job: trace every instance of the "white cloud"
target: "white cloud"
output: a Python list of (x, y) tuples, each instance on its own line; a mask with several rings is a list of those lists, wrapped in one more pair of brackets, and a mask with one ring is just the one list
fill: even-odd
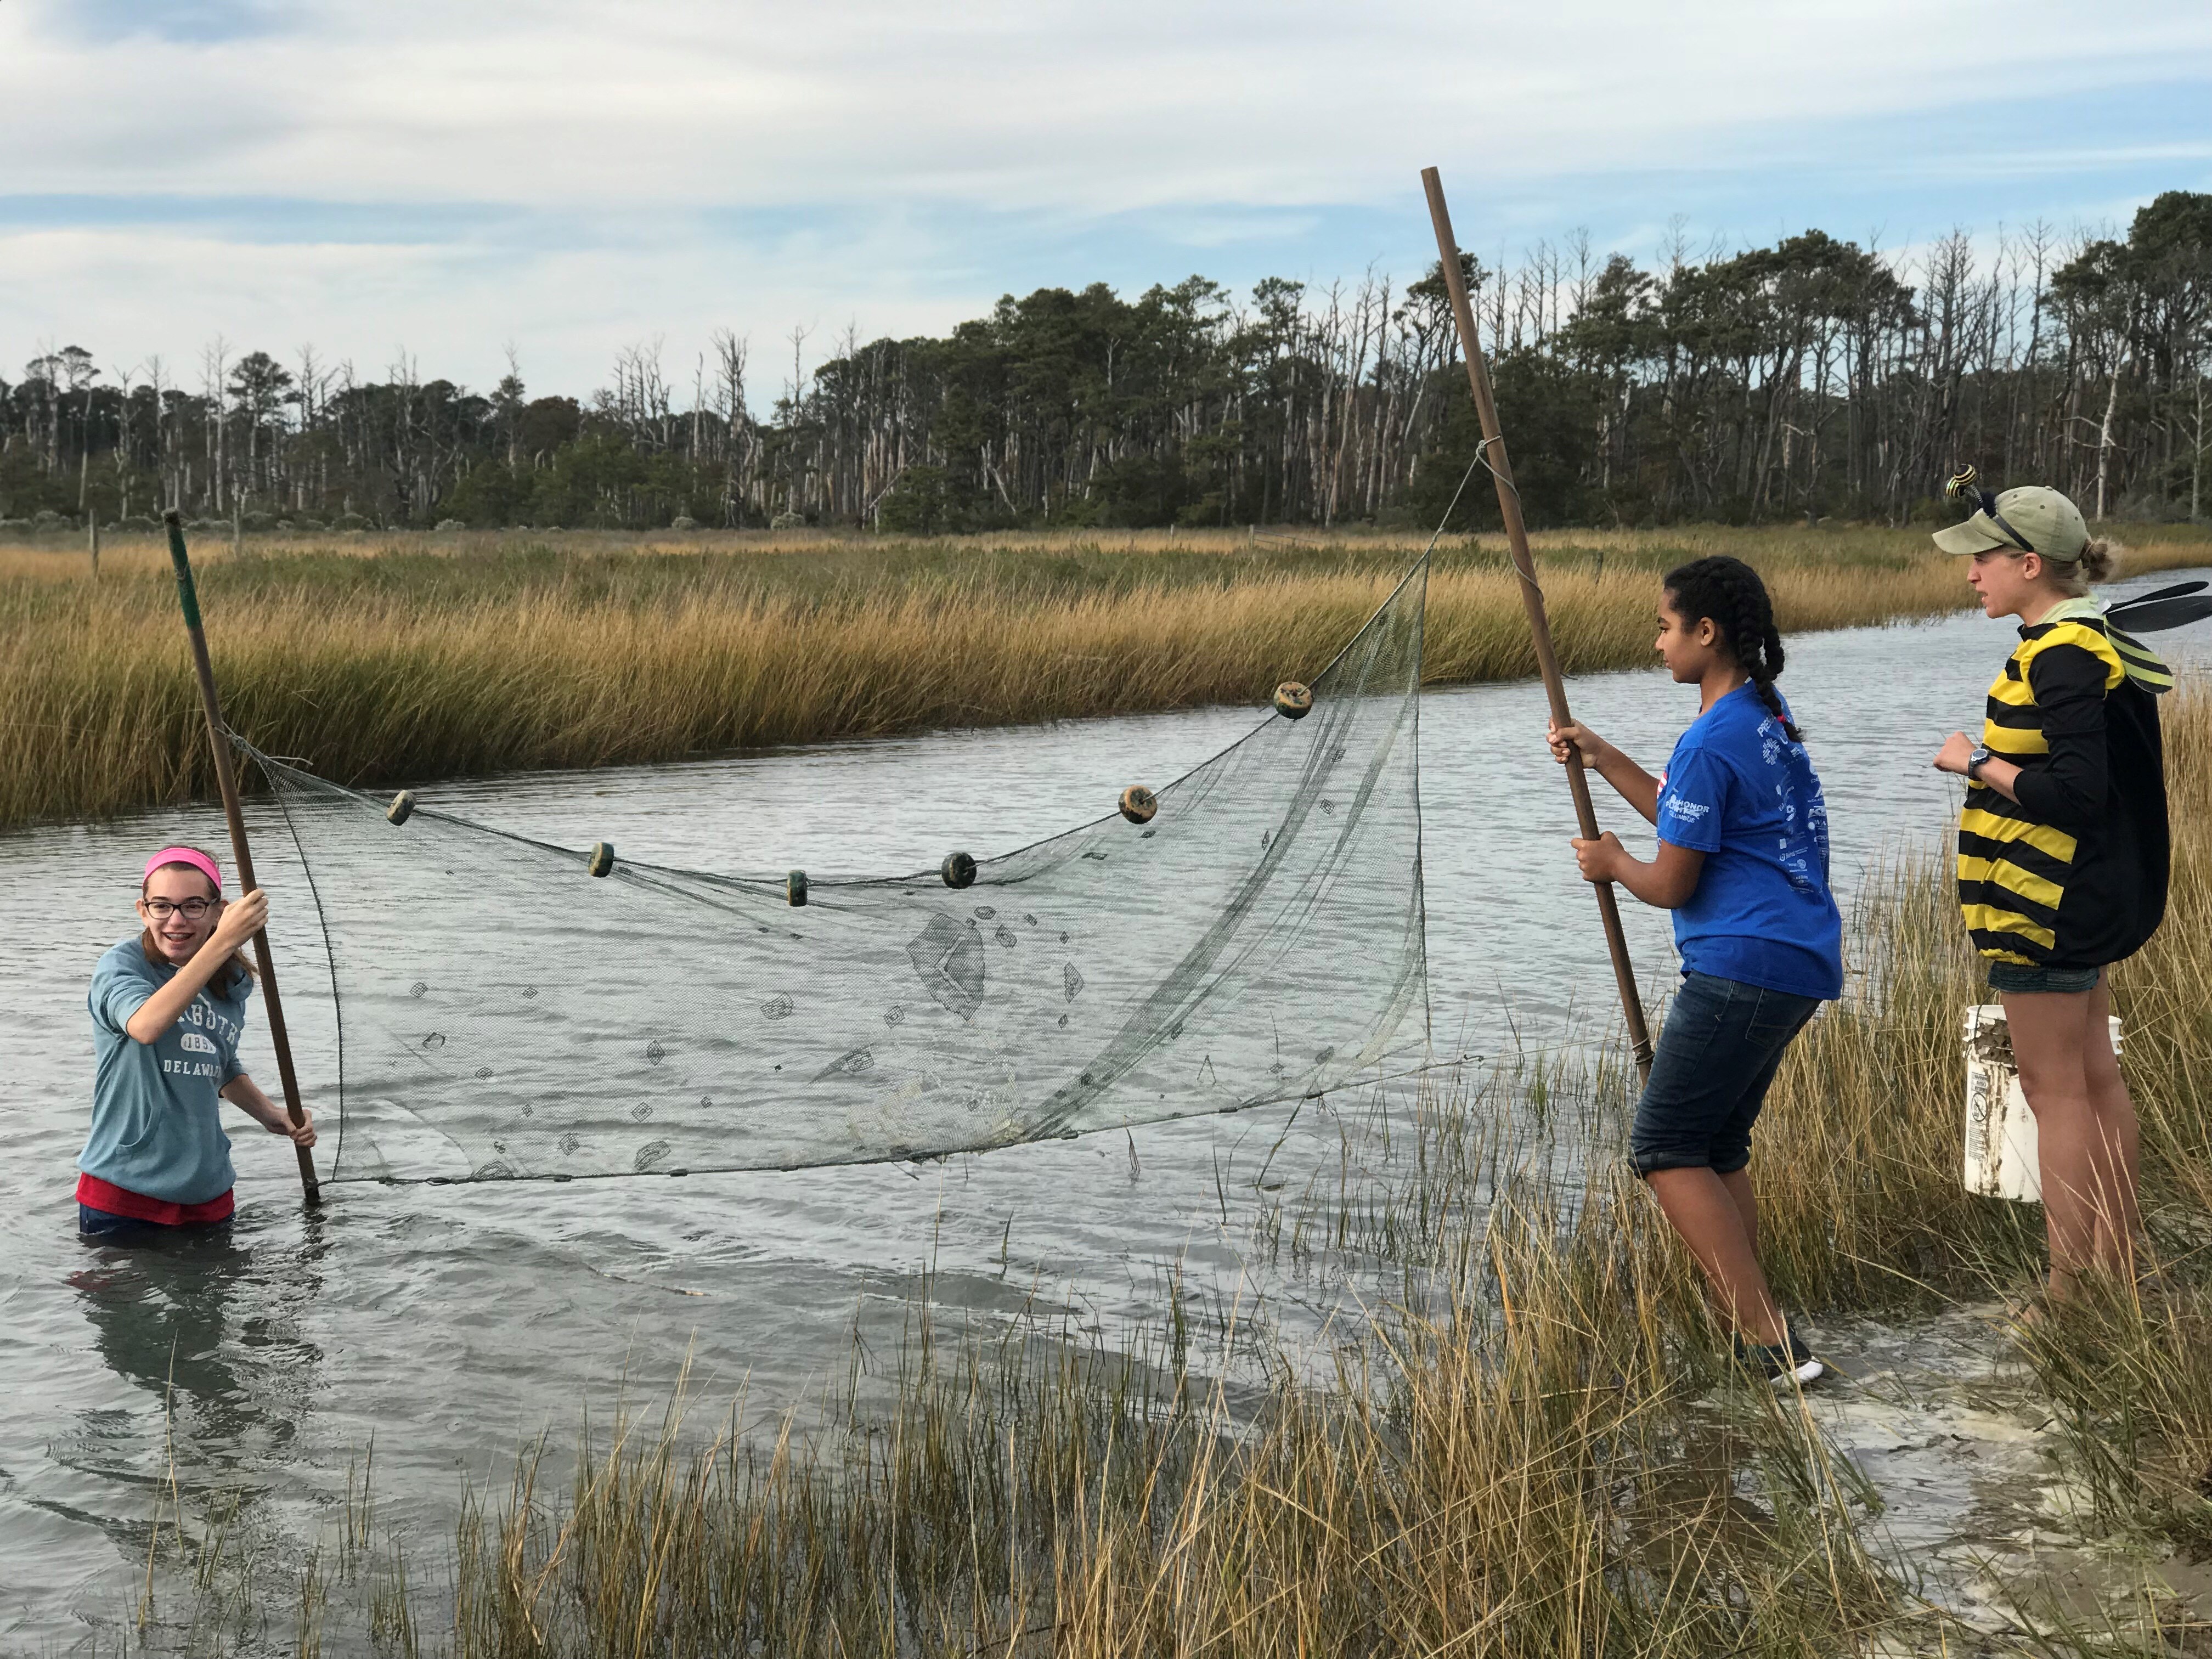
[(1745, 133), (1789, 147), (1792, 129), (1832, 118), (1973, 101), (2031, 133), (2040, 93), (2205, 59), (2212, 51), (2212, 13), (2196, 0), (2102, 9), (2092, 22), (2070, 4), (1862, 0), (1781, 6), (1750, 0), (1662, 7), (1581, 0), (1545, 6), (1181, 4), (776, 5), (686, 0), (617, 6), (559, 0), (527, 9), (424, 0), (297, 7), (275, 30), (212, 44), (143, 34), (87, 42), (69, 21), (69, 0), (18, 0), (0, 10), (0, 142), (15, 177), (46, 191), (263, 194), (326, 198), (794, 206), (924, 197), (981, 208), (1109, 212), (1167, 204), (1346, 202), (1404, 189), (1410, 168), (1431, 159), (1521, 175), (1728, 160)]
[(751, 336), (754, 402), (763, 408), (789, 378), (791, 326), (809, 328), (804, 356), (810, 368), (830, 353), (846, 328), (865, 319), (864, 336), (927, 332), (988, 307), (996, 289), (911, 295), (893, 281), (836, 286), (843, 258), (779, 248), (744, 259), (721, 245), (656, 240), (523, 254), (460, 246), (345, 242), (242, 245), (173, 230), (66, 229), (0, 234), (0, 313), (23, 356), (40, 344), (81, 343), (95, 351), (110, 377), (159, 354), (169, 380), (196, 386), (201, 344), (219, 335), (237, 349), (266, 349), (289, 358), (305, 342), (328, 364), (349, 359), (362, 379), (381, 379), (402, 350), (429, 372), (486, 387), (502, 368), (501, 343), (517, 342), (526, 377), (535, 391), (580, 394), (601, 382), (617, 350), (660, 337), (671, 378), (687, 385), (690, 362), (719, 326)]
[[(939, 329), (983, 306), (1057, 247), (1048, 281), (1085, 281), (1121, 239), (1193, 258), (1291, 246), (1312, 259), (1334, 215), (1404, 216), (1401, 243), (1327, 250), (1323, 277), (1425, 247), (1416, 170), (1440, 163), (1471, 243), (1562, 228), (1586, 217), (1566, 196), (1602, 177), (1753, 173), (1776, 182), (1771, 213), (1796, 212), (1792, 169), (1904, 177), (1942, 167), (1994, 179), (2158, 151), (2201, 177), (2205, 149), (2132, 130), (2119, 97), (2108, 131), (2047, 131), (2038, 113), (2060, 94), (2212, 79), (2212, 11), (2197, 0), (2131, 0), (2088, 15), (2062, 0), (1702, 0), (1673, 6), (1578, 0), (1534, 7), (1385, 0), (1360, 4), (985, 0), (957, 7), (862, 0), (800, 7), (750, 0), (551, 0), (527, 8), (452, 0), (264, 5), (258, 0), (0, 0), (0, 350), (51, 334), (114, 355), (187, 349), (216, 331), (258, 346), (301, 339), (377, 368), (401, 342), (434, 369), (489, 379), (501, 338), (520, 340), (534, 381), (582, 390), (619, 345), (660, 331), (678, 356), (726, 321), (765, 343), (795, 320), (819, 325), (818, 344), (856, 319), (866, 334)], [(1931, 154), (1918, 125), (1965, 103), (1989, 142), (1970, 160)], [(1681, 203), (1636, 202), (1620, 218), (1662, 217)], [(1839, 155), (1838, 122), (1877, 139)]]

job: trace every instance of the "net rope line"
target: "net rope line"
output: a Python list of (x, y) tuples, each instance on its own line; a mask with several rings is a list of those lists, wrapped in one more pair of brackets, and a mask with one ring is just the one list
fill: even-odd
[[(544, 1181), (560, 1184), (637, 1179), (641, 1173), (682, 1176), (721, 1173), (793, 1173), (825, 1166), (819, 1161), (801, 1161), (787, 1164), (714, 1166), (643, 1172), (627, 1170), (600, 1170), (550, 1175), (473, 1178), (512, 1181)], [(1460, 1075), (1483, 1059), (1481, 1055), (1462, 1054), (1361, 1077), (1356, 1088), (1365, 1090), (1438, 1074)], [(955, 1156), (975, 1156), (1000, 1147), (950, 1146), (940, 1150), (920, 1150), (876, 1158), (837, 1160), (841, 1165), (880, 1164), (915, 1165), (943, 1162)], [(1325, 1100), (1328, 1094), (1346, 1092), (1341, 1090), (1281, 1095), (1221, 1109), (1220, 1115), (1230, 1115), (1287, 1106), (1295, 1109)], [(341, 1180), (349, 1182), (375, 1180), (382, 1184), (418, 1184), (399, 1177), (346, 1176), (325, 1176), (325, 1185)], [(419, 1184), (436, 1186), (465, 1184), (471, 1177), (431, 1175), (419, 1178)], [(1105, 1125), (1087, 1133), (1108, 1133), (1113, 1128), (1148, 1126), (1141, 1123)], [(1071, 1133), (1047, 1139), (1073, 1139)], [(1161, 1118), (1155, 1122), (1182, 1121)]]
[[(340, 1031), (340, 1133), (333, 1179), (491, 1179), (652, 1172), (666, 1164), (666, 1173), (727, 1167), (787, 1169), (832, 1163), (904, 1159), (1187, 1115), (1193, 1110), (1235, 1110), (1299, 1099), (1358, 1080), (1353, 1074), (1364, 1070), (1370, 1077), (1399, 1068), (1377, 1064), (1385, 1057), (1379, 1042), (1416, 1004), (1422, 1012), (1424, 1047), (1427, 1013), (1425, 954), (1419, 949), (1418, 839), (1408, 839), (1394, 884), (1410, 889), (1413, 908), (1401, 923), (1410, 923), (1410, 937), (1395, 941), (1351, 939), (1341, 926), (1334, 937), (1337, 966), (1353, 965), (1342, 994), (1359, 988), (1348, 981), (1362, 977), (1358, 967), (1370, 945), (1399, 959), (1393, 995), (1368, 1008), (1366, 1039), (1352, 1049), (1358, 1066), (1339, 1065), (1326, 1075), (1310, 1074), (1336, 1054), (1335, 1045), (1323, 1045), (1310, 1065), (1291, 1075), (1283, 1062), (1280, 1021), (1268, 1019), (1264, 1035), (1252, 1018), (1252, 992), (1264, 987), (1275, 961), (1255, 958), (1254, 948), (1221, 923), (1203, 930), (1194, 948), (1187, 939), (1182, 961), (1158, 957), (1121, 988), (1144, 1018), (1122, 1023), (1118, 1031), (1110, 1021), (1091, 1033), (1111, 1063), (1112, 1076), (1097, 1078), (1097, 1089), (1076, 1090), (1072, 1084), (1050, 1095), (1048, 1110), (1025, 1121), (1010, 1117), (975, 1090), (968, 1089), (970, 1102), (993, 1109), (963, 1122), (916, 1126), (920, 1133), (901, 1133), (905, 1125), (884, 1119), (872, 1132), (854, 1129), (853, 1144), (824, 1144), (821, 1135), (747, 1151), (684, 1146), (660, 1136), (620, 1161), (629, 1168), (609, 1167), (604, 1154), (594, 1163), (588, 1154), (571, 1169), (546, 1153), (546, 1136), (464, 1102), (460, 1096), (492, 1091), (510, 1068), (505, 1063), (477, 1066), (470, 1078), (483, 1081), (481, 1091), (457, 1070), (435, 1064), (433, 1051), (459, 1047), (470, 1014), (456, 1009), (419, 1023), (400, 1041), (398, 1023), (389, 1017), (394, 1005), (404, 1009), (404, 998), (426, 999), (434, 1007), (428, 977), (398, 989), (411, 969), (392, 963), (393, 946), (409, 944), (389, 921), (419, 884), (410, 874), (422, 869), (419, 855), (397, 873), (398, 890), (392, 890), (394, 872), (363, 857), (356, 830), (353, 846), (332, 837), (331, 813), (339, 811), (370, 835), (389, 835), (378, 801), (316, 779), (249, 748), (278, 791), (288, 825), (305, 867), (326, 941)], [(1204, 974), (1224, 958), (1230, 969), (1243, 969), (1242, 981), (1230, 988), (1242, 994), (1249, 1028), (1242, 1034), (1245, 1064), (1226, 1094), (1209, 1085), (1205, 1101), (1169, 1103), (1169, 1089), (1152, 1090), (1153, 1102), (1123, 1102), (1119, 1109), (1086, 1115), (1085, 1109), (1133, 1070), (1140, 1069), (1152, 1053), (1182, 1036), (1182, 1021), (1219, 987), (1209, 983), (1196, 995), (1189, 986), (1164, 997), (1152, 986), (1150, 1000), (1137, 995), (1152, 982), (1172, 981), (1180, 967), (1194, 962)], [(932, 973), (938, 989), (931, 993), (966, 1022), (982, 1001), (983, 951), (975, 920), (950, 921), (944, 911), (950, 893), (928, 889), (928, 877), (832, 884), (856, 902), (856, 910), (870, 908), (869, 900), (939, 900), (923, 932), (904, 941), (914, 970), (927, 981)], [(542, 880), (550, 867), (564, 867), (572, 881), (584, 856), (550, 842), (473, 823), (438, 811), (420, 808), (408, 829), (420, 841), (427, 830), (448, 837), (451, 845), (429, 855), (454, 880), (447, 896), (459, 907), (498, 884), (498, 878), (519, 860), (527, 867), (526, 879)], [(647, 955), (668, 946), (678, 952), (698, 943), (696, 931), (702, 911), (714, 911), (716, 931), (750, 921), (759, 935), (775, 932), (760, 913), (773, 901), (767, 882), (625, 862), (618, 867), (619, 885), (689, 911), (690, 936), (672, 939), (666, 927), (657, 929), (659, 939), (645, 948)], [(980, 884), (962, 899), (1021, 889), (1032, 883), (1049, 887), (1053, 878), (1073, 866), (1079, 859), (1109, 856), (1080, 845), (1102, 835), (1127, 832), (1110, 817), (987, 862)], [(564, 1156), (578, 1150), (580, 1133), (605, 1132), (613, 1114), (605, 1096), (627, 1102), (648, 1091), (635, 1086), (641, 1081), (634, 1065), (617, 1068), (630, 1074), (604, 1077), (594, 1110), (571, 1111), (564, 1122), (557, 1079), (548, 1098), (547, 1079), (540, 1076), (526, 1091), (533, 1100), (511, 1094), (501, 1104), (525, 1120), (544, 1111), (552, 1127), (564, 1129), (556, 1143)], [(1270, 939), (1263, 928), (1260, 945), (1296, 942), (1297, 928), (1322, 905), (1328, 869), (1310, 869), (1291, 885), (1285, 925), (1273, 930), (1281, 939)], [(1183, 787), (1218, 784), (1218, 774), (1237, 769), (1245, 751), (1264, 745), (1261, 736), (1284, 727), (1272, 720), (1169, 786), (1170, 803)], [(811, 1075), (786, 1080), (821, 1084), (832, 1078), (862, 1079), (877, 1069), (876, 1057), (866, 1042), (847, 1044), (841, 1036), (833, 1057)], [(476, 1041), (470, 1056), (483, 1054), (489, 1062), (502, 1057), (490, 1052), (501, 1045), (482, 1028), (488, 1018), (495, 1026), (502, 1016), (482, 1006), (488, 983), (502, 978), (489, 968), (481, 969), (479, 984), (461, 986), (459, 1003), (477, 1008)], [(1416, 568), (1331, 668), (1329, 679), (1340, 678), (1345, 661), (1364, 639), (1371, 645), (1393, 613), (1408, 610), (1423, 572)], [(1200, 1081), (1212, 1086), (1230, 1068), (1239, 1036), (1217, 1019), (1210, 1042), (1200, 1042)], [(725, 988), (730, 1002), (751, 1002), (769, 1019), (787, 1018), (793, 1012), (792, 1000), (766, 982)], [(362, 1131), (362, 1109), (380, 1100), (398, 1107), (383, 1130), (356, 1149)], [(665, 1031), (643, 1046), (648, 1063), (658, 1066), (685, 1036), (698, 1035), (696, 1024), (684, 1032)], [(1354, 816), (1373, 797), (1384, 765), (1379, 758), (1369, 768), (1367, 776), (1351, 780)], [(380, 1054), (388, 1066), (395, 1048), (404, 1050), (410, 1075), (401, 1080), (379, 1079), (366, 1061)], [(1307, 787), (1291, 818), (1310, 821), (1316, 801), (1323, 812), (1334, 810), (1318, 783)], [(1073, 1005), (1086, 981), (1073, 959), (1064, 965), (1066, 1001)], [(1404, 714), (1409, 723), (1418, 706), (1417, 670), (1404, 677)], [(1243, 882), (1248, 888), (1268, 873), (1271, 828), (1261, 832), (1260, 870)], [(1231, 920), (1243, 902), (1235, 884), (1215, 882), (1218, 895), (1229, 899)], [(447, 951), (459, 962), (471, 957), (466, 940), (448, 938)], [(442, 1121), (434, 1102), (426, 1107), (424, 1097), (442, 1092), (453, 1112)], [(843, 905), (822, 905), (805, 919), (816, 928)], [(479, 915), (488, 941), (496, 942), (497, 919)], [(397, 1126), (412, 1147), (383, 1146), (393, 1138), (388, 1131)], [(642, 1123), (652, 1108), (640, 1097), (629, 1115)], [(633, 1008), (641, 1029), (632, 1036), (644, 1036), (643, 1027), (665, 1025)], [(435, 940), (400, 954), (436, 957)], [(894, 1026), (903, 1019), (902, 1006), (893, 1006), (881, 1017)], [(539, 975), (507, 973), (505, 989)], [(997, 927), (1000, 945), (1013, 948), (1006, 923)], [(334, 862), (353, 879), (326, 880)], [(1108, 976), (1097, 964), (1089, 968), (1089, 977), (1103, 981)], [(446, 963), (422, 970), (444, 980)], [(535, 983), (520, 986), (522, 997), (537, 997)], [(995, 915), (995, 907), (974, 907), (979, 918)], [(1334, 745), (1328, 760), (1342, 758), (1344, 745)], [(1028, 1081), (1016, 1078), (1016, 1068), (1007, 1067), (1005, 1082)], [(805, 1071), (830, 1050), (808, 1056)], [(1405, 744), (1405, 763), (1413, 760), (1413, 744)], [(1364, 700), (1351, 698), (1344, 706), (1356, 711)], [(716, 1103), (703, 1095), (696, 1104), (706, 1109)], [(1410, 809), (1413, 790), (1403, 790), (1404, 805)], [(1088, 1070), (1079, 1076), (1085, 1086), (1095, 1079)], [(534, 962), (536, 946), (519, 945)], [(1024, 916), (1032, 928), (1040, 920), (1034, 913)], [(967, 985), (961, 971), (965, 965), (975, 982)], [(1271, 1048), (1275, 1064), (1260, 1066)], [(981, 1058), (987, 1069), (994, 1063), (988, 1054)], [(1026, 891), (1016, 894), (1024, 902), (1032, 902)], [(374, 938), (381, 913), (383, 936)], [(480, 943), (474, 956), (483, 957), (486, 945)], [(580, 1011), (573, 1006), (565, 1012), (573, 1018)], [(1057, 1024), (1066, 1027), (1068, 1016), (1060, 1015)], [(1328, 1000), (1333, 1012), (1340, 995)], [(1226, 999), (1232, 1006), (1241, 999), (1235, 994)], [(1377, 752), (1387, 758), (1389, 743)], [(805, 935), (792, 930), (792, 941)]]
[[(411, 807), (412, 817), (443, 821), (580, 864), (587, 861), (588, 854), (556, 842), (548, 842), (441, 811), (423, 802)], [(743, 876), (656, 866), (646, 861), (624, 858), (623, 867), (629, 872), (666, 874), (756, 895), (773, 896), (781, 891), (781, 878), (772, 875)], [(1417, 579), (1425, 580), (1431, 555), (1478, 465), (1486, 465), (1479, 454), (1463, 474), (1443, 517), (1419, 556), (1377, 608), (1376, 617), (1389, 610)], [(933, 870), (886, 876), (810, 876), (811, 890), (846, 886), (902, 884), (939, 878)], [(291, 767), (284, 758), (266, 754), (234, 729), (225, 727), (232, 744), (274, 778), (276, 769), (307, 775), (306, 766)], [(1272, 729), (1273, 720), (1263, 720), (1243, 736), (1161, 787), (1162, 792), (1182, 783), (1208, 766)], [(1363, 626), (1316, 677), (1323, 678), (1348, 656), (1366, 629)], [(1062, 830), (994, 857), (1012, 860), (1069, 833)], [(381, 814), (386, 806), (366, 793), (331, 784)], [(1082, 829), (1112, 822), (1119, 815), (1109, 811), (1076, 827)], [(300, 838), (286, 809), (288, 831), (298, 848)]]
[(917, 1160), (1170, 1119), (1288, 1103), (1436, 1070), (1426, 981), (1418, 761), (1422, 624), (1430, 557), (1473, 475), (1478, 454), (1420, 556), (1314, 680), (1314, 712), (1297, 720), (1273, 715), (1158, 790), (1158, 818), (1142, 829), (1114, 812), (978, 862), (972, 886), (951, 888), (936, 875), (824, 877), (793, 907), (776, 878), (682, 869), (621, 858), (605, 880), (573, 848), (422, 805), (395, 827), (383, 803), (232, 739), (268, 776), (310, 884), (337, 1013), (338, 1128), (330, 1181), (568, 1180)]
[[(784, 878), (771, 875), (745, 876), (665, 866), (625, 857), (622, 862), (623, 870), (647, 880), (653, 876), (678, 876), (692, 882), (762, 896), (777, 896)], [(411, 818), (443, 822), (581, 865), (587, 862), (589, 854), (557, 842), (548, 842), (417, 803), (410, 809)], [(841, 887), (902, 885), (940, 879), (934, 870), (893, 875), (810, 876), (811, 892)], [(306, 767), (293, 768), (282, 759), (262, 751), (234, 729), (225, 728), (234, 746), (257, 763), (273, 781), (278, 771), (308, 775)], [(1273, 721), (1264, 721), (1241, 738), (1161, 787), (1161, 793), (1176, 787), (1269, 730)], [(1440, 529), (1377, 611), (1387, 610), (1417, 577), (1423, 577)], [(994, 857), (999, 860), (1012, 860), (1072, 833), (1062, 830)], [(331, 784), (362, 805), (383, 814), (386, 805), (367, 793)], [(1076, 827), (1079, 830), (1112, 823), (1120, 814), (1108, 811)], [(1354, 647), (1347, 643), (1316, 678), (1326, 676)], [(287, 805), (284, 815), (296, 848), (301, 843)], [(319, 894), (315, 896), (319, 920), (323, 915)], [(311, 895), (316, 890), (310, 875)]]
[[(1488, 459), (1486, 452), (1492, 444), (1504, 444), (1503, 434), (1482, 437), (1475, 447), (1474, 462), (1461, 483), (1462, 489), (1476, 465), (1489, 473), (1498, 486), (1511, 493), (1517, 507), (1522, 501), (1516, 482), (1499, 473)], [(1522, 570), (1517, 562), (1509, 556), (1508, 564), (1520, 581), (1534, 592), (1540, 601), (1544, 594), (1540, 584), (1531, 572)], [(1453, 501), (1456, 505), (1456, 491)]]
[[(1490, 470), (1481, 451), (1492, 440), (1482, 440), (1421, 553), (1377, 608), (1376, 616), (1388, 610), (1418, 577), (1425, 579), (1431, 556), (1477, 468)], [(583, 862), (588, 855), (567, 847), (442, 811), (420, 802), (412, 808), (412, 816), (459, 824), (557, 857)], [(236, 730), (225, 726), (226, 734), (234, 748), (260, 766), (273, 781), (276, 769), (307, 774), (305, 762), (294, 768), (289, 757), (269, 756)], [(772, 876), (745, 877), (686, 870), (672, 873), (749, 892), (774, 894), (779, 881)], [(931, 872), (924, 872), (899, 876), (811, 878), (815, 887), (915, 882), (928, 878)], [(1264, 720), (1246, 735), (1163, 787), (1172, 787), (1271, 727)], [(283, 791), (275, 790), (289, 835), (306, 869), (305, 852)], [(312, 872), (307, 875), (327, 951), (330, 933)], [(1324, 678), (1350, 654), (1361, 634), (1356, 633), (1316, 678)], [(1010, 859), (1067, 832), (1058, 831), (999, 856)], [(383, 809), (372, 796), (333, 784), (366, 805)], [(624, 860), (625, 867), (633, 871), (653, 871), (659, 868), (643, 861)], [(1090, 823), (1109, 823), (1115, 815), (1108, 812)]]

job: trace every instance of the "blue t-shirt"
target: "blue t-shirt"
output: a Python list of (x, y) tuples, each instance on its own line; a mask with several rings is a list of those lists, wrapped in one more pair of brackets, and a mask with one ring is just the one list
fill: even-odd
[(91, 1131), (77, 1164), (87, 1174), (143, 1196), (185, 1206), (209, 1202), (231, 1188), (234, 1182), (229, 1139), (221, 1127), (219, 1090), (244, 1072), (236, 1056), (251, 981), (231, 969), (229, 995), (203, 988), (173, 1026), (150, 1043), (138, 1043), (125, 1030), (128, 1020), (177, 969), (148, 961), (139, 936), (134, 935), (109, 949), (98, 963), (87, 996), (94, 1031), (96, 1065)]
[(1804, 996), (1832, 1000), (1842, 994), (1841, 916), (1829, 888), (1829, 845), (1824, 796), (1803, 744), (1790, 739), (1749, 683), (1723, 697), (1691, 725), (1677, 743), (1660, 781), (1657, 835), (1666, 842), (1706, 855), (1691, 900), (1674, 912), (1674, 933), (1684, 969)]

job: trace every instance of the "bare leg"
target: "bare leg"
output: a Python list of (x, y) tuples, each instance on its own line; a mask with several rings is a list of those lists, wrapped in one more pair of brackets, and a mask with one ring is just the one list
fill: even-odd
[(2111, 1045), (2109, 969), (2089, 995), (2084, 1045), (2084, 1074), (2098, 1126), (2099, 1170), (2108, 1201), (2101, 1207), (2094, 1254), (2100, 1263), (2117, 1276), (2133, 1278), (2136, 1245), (2142, 1232), (2139, 1199), (2140, 1164), (2139, 1127), (2135, 1109)]
[[(2003, 993), (2011, 1040), (2023, 1091), (2037, 1120), (2040, 1169), (2051, 1267), (2050, 1292), (2055, 1301), (2073, 1295), (2080, 1273), (2095, 1264), (2116, 1269), (2122, 1264), (2109, 1253), (2109, 1240), (2127, 1231), (2133, 1208), (2130, 1185), (2119, 1175), (2127, 1160), (2117, 1103), (2108, 1126), (2092, 1092), (2087, 1056), (2091, 1005), (2106, 1006), (2100, 988), (2082, 993)], [(2099, 1043), (2109, 1053), (2109, 1042), (2100, 1034)], [(2100, 1251), (2100, 1234), (2108, 1249)]]
[(1722, 1175), (1719, 1178), (1733, 1200), (1740, 1214), (1747, 1242), (1755, 1260), (1759, 1244), (1759, 1229), (1756, 1202), (1747, 1168)]
[[(1708, 1168), (1694, 1167), (1654, 1171), (1646, 1180), (1669, 1222), (1703, 1267), (1712, 1295), (1723, 1316), (1753, 1342), (1778, 1346), (1787, 1340), (1786, 1328), (1757, 1260), (1752, 1233), (1746, 1224), (1750, 1205), (1747, 1177), (1722, 1177)], [(1731, 1179), (1741, 1179), (1746, 1193), (1741, 1201), (1730, 1188)]]

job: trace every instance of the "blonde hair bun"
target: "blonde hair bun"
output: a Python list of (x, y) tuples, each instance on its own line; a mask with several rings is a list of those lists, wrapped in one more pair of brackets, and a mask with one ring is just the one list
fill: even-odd
[(2094, 538), (2086, 544), (2075, 564), (2081, 580), (2088, 583), (2100, 583), (2109, 580), (2116, 569), (2118, 556), (2124, 550), (2106, 538)]

